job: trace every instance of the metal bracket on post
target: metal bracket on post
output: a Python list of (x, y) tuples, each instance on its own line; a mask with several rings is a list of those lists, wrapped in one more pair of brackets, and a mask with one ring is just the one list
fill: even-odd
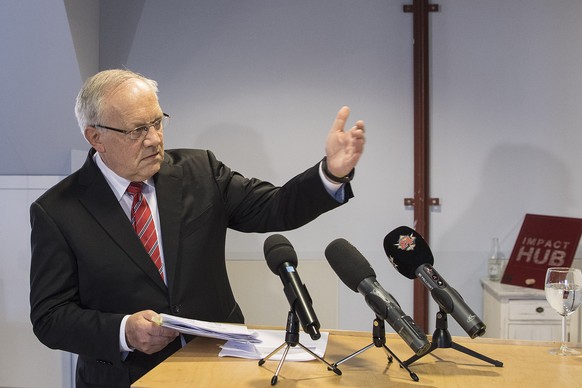
[[(437, 4), (429, 4), (428, 7), (428, 11), (431, 12), (438, 12), (439, 10), (439, 5)], [(407, 13), (409, 13), (413, 12), (413, 5), (403, 5), (403, 11)]]
[[(414, 198), (404, 198), (404, 206), (409, 207), (414, 207), (415, 203)], [(429, 198), (429, 205), (432, 206), (439, 206), (441, 205), (440, 200), (440, 198)]]

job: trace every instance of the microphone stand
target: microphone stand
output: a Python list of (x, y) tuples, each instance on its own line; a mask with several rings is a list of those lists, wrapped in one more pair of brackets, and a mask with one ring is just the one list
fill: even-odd
[(453, 342), (450, 334), (448, 330), (447, 314), (441, 309), (436, 316), (436, 328), (433, 334), (431, 345), (428, 351), (419, 356), (415, 355), (403, 363), (407, 366), (438, 348), (451, 348), (489, 363), (497, 367), (503, 367), (503, 362), (496, 360), (490, 358), (465, 347), (454, 342)]
[(386, 346), (385, 327), (384, 320), (377, 317), (373, 322), (373, 342), (361, 349), (348, 356), (333, 364), (333, 366), (337, 366), (350, 359), (362, 353), (367, 350), (373, 346), (379, 348), (383, 348), (386, 354), (387, 354), (388, 362), (392, 364), (393, 358), (396, 359), (400, 366), (408, 371), (412, 380), (419, 381), (418, 376), (413, 372)]
[(299, 342), (299, 323), (298, 318), (294, 310), (290, 310), (288, 314), (286, 329), (285, 342), (264, 358), (259, 360), (258, 365), (261, 366), (271, 357), (284, 347), (285, 347), (283, 354), (275, 373), (271, 380), (271, 385), (275, 385), (278, 379), (278, 375), (286, 358), (290, 347), (294, 347), (298, 345), (305, 351), (315, 358), (328, 366), (328, 370), (333, 370), (338, 375), (342, 374), (341, 370), (336, 366), (329, 363)]

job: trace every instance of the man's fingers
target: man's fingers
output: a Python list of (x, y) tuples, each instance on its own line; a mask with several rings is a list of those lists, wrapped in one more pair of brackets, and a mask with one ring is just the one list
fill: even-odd
[(179, 334), (179, 332), (173, 329), (162, 327), (155, 327), (153, 333), (152, 331), (152, 335), (164, 337), (173, 338), (177, 337)]
[(150, 317), (149, 320), (159, 326), (162, 326), (163, 322), (161, 315), (157, 314)]
[(332, 132), (342, 132), (345, 126), (345, 124), (349, 116), (350, 112), (350, 108), (347, 106), (343, 106), (338, 112), (331, 129)]

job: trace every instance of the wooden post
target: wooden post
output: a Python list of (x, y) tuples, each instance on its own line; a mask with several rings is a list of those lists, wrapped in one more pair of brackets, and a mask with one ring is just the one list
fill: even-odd
[[(405, 199), (405, 203), (414, 205), (414, 228), (428, 243), (429, 239), (429, 207), (436, 202), (430, 199), (429, 180), (429, 37), (429, 12), (438, 10), (438, 5), (428, 4), (428, 0), (413, 0), (413, 5), (404, 5), (404, 12), (413, 12), (413, 49), (414, 109), (414, 199)], [(428, 291), (417, 278), (414, 282), (414, 304), (413, 319), (424, 331), (428, 331)]]

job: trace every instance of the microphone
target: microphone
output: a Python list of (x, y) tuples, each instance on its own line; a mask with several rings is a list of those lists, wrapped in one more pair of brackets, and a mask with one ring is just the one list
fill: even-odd
[(336, 239), (329, 244), (325, 251), (325, 255), (329, 263), (339, 277), (350, 289), (363, 295), (369, 307), (373, 310), (377, 317), (387, 321), (390, 325), (410, 347), (417, 355), (424, 354), (430, 346), (426, 334), (416, 324), (413, 320), (402, 311), (397, 301), (377, 282), (375, 273), (369, 263), (357, 249), (344, 239)]
[(452, 315), (454, 318), (472, 339), (485, 334), (486, 326), (481, 320), (469, 307), (458, 292), (447, 284), (440, 274), (433, 268), (434, 258), (428, 245), (422, 237), (414, 230), (405, 226), (400, 226), (386, 235), (383, 243), (385, 252), (389, 260), (398, 272), (410, 279), (419, 278), (428, 289), (435, 301), (443, 312)]
[(283, 284), (285, 294), (292, 310), (297, 316), (305, 332), (308, 333), (313, 340), (318, 340), (321, 336), (319, 329), (320, 325), (312, 306), (312, 300), (305, 286), (302, 282), (296, 270), (298, 260), (296, 252), (290, 242), (282, 235), (276, 234), (268, 237), (264, 243), (264, 253), (266, 260), (268, 266), (273, 273), (279, 276)]

